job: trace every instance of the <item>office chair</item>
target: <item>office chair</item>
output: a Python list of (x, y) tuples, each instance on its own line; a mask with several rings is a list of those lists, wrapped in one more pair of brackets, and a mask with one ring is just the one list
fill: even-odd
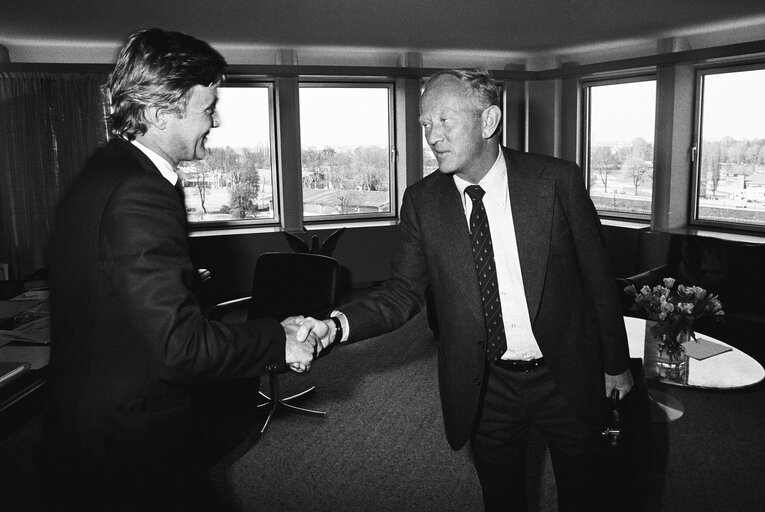
[[(252, 282), (252, 295), (219, 304), (213, 308), (209, 316), (210, 320), (220, 320), (232, 312), (246, 307), (248, 319), (268, 317), (280, 321), (289, 316), (299, 315), (319, 317), (328, 313), (336, 303), (339, 265), (334, 258), (318, 254), (273, 252), (261, 254), (257, 259)], [(270, 395), (259, 391), (267, 401), (257, 406), (261, 408), (268, 408), (269, 412), (260, 432), (261, 438), (264, 434), (278, 410), (326, 418), (326, 412), (318, 411), (299, 407), (291, 403), (315, 392), (315, 386), (288, 397), (281, 397), (279, 391), (278, 372), (271, 371), (269, 375)]]

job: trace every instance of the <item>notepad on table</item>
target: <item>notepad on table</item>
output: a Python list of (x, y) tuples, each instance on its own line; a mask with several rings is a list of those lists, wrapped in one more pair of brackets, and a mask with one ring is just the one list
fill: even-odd
[(691, 340), (687, 342), (683, 343), (686, 355), (695, 359), (702, 360), (725, 352), (732, 351), (731, 347), (716, 343), (701, 337), (697, 337), (696, 341)]

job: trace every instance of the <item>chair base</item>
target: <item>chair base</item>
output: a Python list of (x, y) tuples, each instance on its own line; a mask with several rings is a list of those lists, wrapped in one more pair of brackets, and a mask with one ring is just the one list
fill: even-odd
[(278, 411), (282, 411), (286, 413), (291, 413), (319, 417), (325, 420), (327, 413), (323, 411), (319, 411), (296, 406), (289, 403), (311, 395), (316, 391), (315, 385), (309, 388), (296, 394), (283, 398), (279, 398), (279, 389), (277, 377), (276, 373), (269, 373), (271, 397), (261, 391), (258, 393), (267, 400), (256, 407), (260, 408), (267, 407), (269, 410), (267, 417), (260, 431), (260, 438), (263, 438), (272, 420)]

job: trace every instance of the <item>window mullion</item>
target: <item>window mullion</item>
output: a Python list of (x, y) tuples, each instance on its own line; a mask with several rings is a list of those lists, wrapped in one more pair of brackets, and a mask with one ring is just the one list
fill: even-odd
[(275, 82), (275, 102), (278, 172), (279, 197), (281, 217), (281, 225), (283, 230), (291, 232), (303, 230), (302, 209), (303, 205), (300, 124), (298, 77), (276, 77)]

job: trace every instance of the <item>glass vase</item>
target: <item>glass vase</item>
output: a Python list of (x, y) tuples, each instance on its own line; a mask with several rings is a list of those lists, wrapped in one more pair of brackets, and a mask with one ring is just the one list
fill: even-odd
[(686, 341), (688, 336), (683, 332), (673, 338), (665, 334), (657, 352), (656, 366), (657, 376), (662, 379), (666, 379), (674, 382), (683, 383), (687, 383), (688, 371), (688, 358), (683, 347), (682, 343)]
[(667, 353), (658, 354), (656, 364), (657, 374), (659, 378), (666, 379), (674, 382), (687, 383), (688, 359), (686, 355), (684, 354), (678, 357), (670, 357)]

